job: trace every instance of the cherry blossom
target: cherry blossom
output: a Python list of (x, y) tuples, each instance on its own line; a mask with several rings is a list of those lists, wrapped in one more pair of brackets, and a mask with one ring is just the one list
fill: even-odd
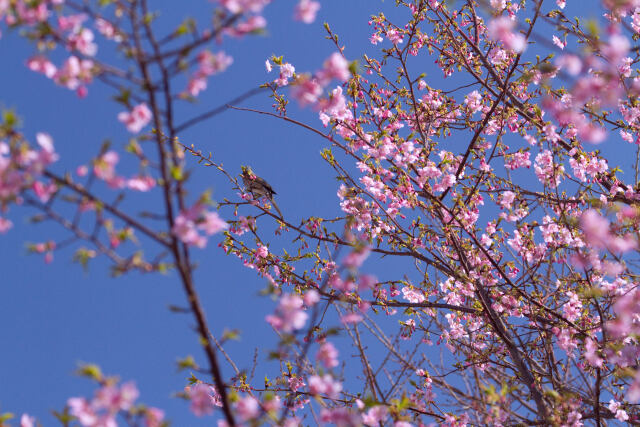
[(328, 396), (331, 398), (337, 398), (342, 390), (342, 386), (340, 382), (335, 381), (331, 375), (325, 374), (324, 376), (320, 376), (314, 375), (309, 378), (309, 387), (310, 393), (315, 394), (323, 394)]
[(517, 22), (507, 17), (501, 17), (492, 20), (488, 25), (489, 36), (492, 40), (499, 41), (503, 43), (505, 47), (519, 53), (523, 52), (526, 47), (526, 38), (521, 34), (515, 33), (514, 30)]
[(338, 366), (339, 363), (338, 358), (338, 351), (332, 343), (328, 342), (324, 342), (320, 347), (316, 355), (316, 359), (322, 363), (326, 368), (332, 368)]
[(294, 17), (298, 20), (308, 24), (314, 23), (318, 10), (320, 9), (320, 3), (312, 0), (299, 0), (299, 1), (295, 8), (295, 13)]
[(266, 318), (267, 322), (275, 329), (287, 333), (292, 332), (303, 327), (308, 317), (308, 314), (304, 312), (302, 299), (295, 295), (285, 294), (280, 297), (279, 304), (274, 315), (268, 315)]
[(135, 106), (129, 111), (122, 112), (118, 114), (118, 120), (126, 125), (127, 130), (132, 133), (138, 133), (152, 120), (152, 112), (144, 102)]

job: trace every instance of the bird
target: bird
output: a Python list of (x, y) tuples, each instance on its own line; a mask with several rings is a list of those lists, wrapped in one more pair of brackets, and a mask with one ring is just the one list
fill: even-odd
[(276, 193), (273, 189), (270, 184), (266, 182), (263, 178), (258, 177), (251, 169), (243, 166), (242, 169), (242, 177), (243, 183), (247, 192), (251, 193), (254, 199), (267, 198), (278, 213), (281, 218), (283, 218), (283, 214), (275, 202), (273, 197)]

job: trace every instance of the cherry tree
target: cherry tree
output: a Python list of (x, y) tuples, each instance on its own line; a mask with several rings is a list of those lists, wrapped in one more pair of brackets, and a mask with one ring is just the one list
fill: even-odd
[[(110, 261), (115, 275), (170, 272), (186, 294), (203, 354), (180, 364), (193, 372), (180, 393), (196, 417), (213, 416), (219, 425), (468, 425), (606, 425), (617, 422), (640, 423), (640, 372), (637, 368), (640, 302), (637, 280), (640, 118), (637, 34), (640, 30), (640, 3), (634, 0), (593, 2), (602, 15), (596, 21), (574, 18), (564, 0), (397, 1), (369, 19), (372, 54), (349, 54), (348, 44), (325, 23), (326, 35), (335, 52), (304, 71), (282, 52), (265, 59), (265, 83), (220, 106), (178, 122), (177, 111), (207, 90), (209, 82), (231, 65), (234, 54), (221, 49), (229, 37), (243, 38), (264, 29), (266, 0), (220, 0), (211, 4), (213, 20), (207, 29), (187, 20), (169, 34), (158, 33), (147, 0), (85, 2), (0, 0), (0, 17), (9, 29), (21, 29), (38, 51), (27, 59), (27, 68), (86, 98), (95, 84), (107, 85), (123, 108), (117, 118), (135, 138), (122, 150), (96, 144), (96, 156), (62, 174), (53, 171), (59, 160), (52, 137), (43, 131), (31, 143), (18, 129), (15, 114), (6, 111), (0, 131), (0, 231), (13, 233), (13, 205), (27, 205), (39, 219), (57, 222), (69, 235), (64, 241), (46, 240), (29, 248), (51, 260), (54, 252), (70, 255), (83, 266), (100, 257)], [(294, 217), (275, 203), (273, 188), (248, 165), (241, 171), (228, 169), (209, 147), (180, 138), (185, 131), (229, 110), (282, 122), (305, 131), (323, 143), (322, 158), (333, 172), (339, 215)], [(202, 250), (212, 239), (239, 269), (249, 268), (265, 281), (264, 295), (273, 299), (272, 312), (261, 313), (259, 327), (277, 339), (268, 356), (276, 365), (237, 366), (223, 339), (213, 335), (193, 276)], [(171, 415), (139, 404), (136, 385), (103, 374), (96, 365), (86, 365), (79, 372), (98, 383), (94, 397), (71, 397), (57, 416), (64, 426), (162, 425)], [(221, 175), (228, 187), (193, 198), (191, 170), (201, 168)], [(158, 204), (141, 217), (120, 202), (138, 192), (156, 192)], [(311, 24), (321, 5), (313, 0), (300, 0), (291, 12), (295, 19)], [(115, 43), (121, 56), (116, 62), (100, 59), (99, 43)], [(238, 106), (241, 101), (269, 95), (272, 109)], [(136, 159), (136, 172), (126, 172), (117, 166), (123, 155)], [(54, 63), (52, 51), (66, 48), (67, 59)], [(425, 74), (425, 61), (437, 64), (439, 74)], [(317, 114), (316, 123), (301, 120), (303, 110)], [(23, 414), (20, 426), (35, 426), (33, 417)], [(377, 277), (367, 269), (375, 262), (384, 272)]]

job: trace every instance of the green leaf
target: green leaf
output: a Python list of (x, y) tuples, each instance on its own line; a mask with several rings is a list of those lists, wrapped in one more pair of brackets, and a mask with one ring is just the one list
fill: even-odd
[(59, 420), (65, 426), (75, 419), (76, 418), (69, 413), (70, 409), (67, 405), (62, 412), (55, 411), (55, 410), (51, 411), (55, 418)]
[(349, 71), (350, 71), (352, 75), (357, 75), (358, 73), (359, 64), (357, 60), (356, 60), (349, 62)]
[(322, 149), (321, 154), (322, 158), (332, 165), (336, 164), (335, 163), (335, 158), (329, 148), (327, 148), (323, 150)]
[(7, 128), (12, 128), (18, 125), (19, 121), (18, 117), (14, 111), (9, 109), (10, 110), (3, 110), (2, 113), (3, 122), (4, 126), (9, 127)]
[(171, 171), (170, 171), (172, 178), (176, 181), (182, 181), (184, 177), (182, 169), (180, 166), (175, 166), (175, 165), (171, 167)]
[(85, 376), (89, 378), (97, 381), (101, 381), (103, 379), (103, 375), (99, 366), (94, 364), (87, 364), (79, 367), (76, 373), (81, 376)]
[(225, 329), (223, 333), (222, 338), (224, 340), (239, 340), (240, 338), (240, 330), (236, 329), (228, 330)]
[(131, 95), (131, 91), (123, 88), (117, 96), (113, 97), (114, 100), (128, 107), (129, 105)]
[(199, 368), (193, 357), (194, 356), (189, 355), (182, 359), (178, 359), (177, 363), (178, 367), (178, 371), (180, 371), (188, 369), (192, 369), (196, 370), (199, 369)]
[(195, 21), (191, 18), (186, 18), (180, 25), (176, 30), (175, 33), (180, 36), (183, 35), (193, 33), (195, 28)]
[(12, 413), (6, 412), (8, 413), (0, 414), (0, 423), (2, 423), (15, 417), (16, 416)]

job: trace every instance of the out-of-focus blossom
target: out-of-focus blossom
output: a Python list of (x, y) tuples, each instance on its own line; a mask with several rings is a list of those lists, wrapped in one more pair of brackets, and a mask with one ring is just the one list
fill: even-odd
[(333, 78), (342, 82), (347, 81), (351, 76), (349, 69), (349, 65), (346, 59), (338, 52), (335, 52), (330, 55), (328, 59), (324, 61), (323, 67), (317, 74), (318, 81), (322, 86), (326, 86)]
[(342, 384), (334, 379), (331, 375), (327, 374), (323, 376), (314, 375), (309, 378), (309, 389), (310, 393), (315, 394), (323, 394), (333, 399), (338, 398), (339, 394), (342, 390)]
[(320, 3), (312, 0), (300, 0), (296, 6), (294, 12), (294, 18), (305, 23), (309, 24), (314, 22), (318, 11), (320, 8)]
[(30, 416), (27, 414), (23, 414), (20, 419), (20, 427), (35, 427), (35, 417)]
[(190, 408), (191, 412), (200, 417), (201, 416), (208, 415), (212, 413), (216, 406), (222, 406), (220, 398), (214, 387), (201, 383), (199, 383), (187, 388), (187, 395), (190, 400)]
[(328, 342), (324, 342), (320, 347), (316, 355), (316, 359), (320, 362), (327, 368), (332, 368), (338, 366), (338, 351), (332, 343)]
[(260, 406), (258, 401), (255, 397), (251, 396), (246, 396), (239, 399), (237, 403), (235, 404), (235, 408), (240, 419), (244, 421), (249, 421), (257, 417), (260, 413)]
[(216, 0), (230, 12), (234, 14), (255, 13), (261, 13), (265, 6), (269, 4), (271, 0)]
[(506, 17), (498, 17), (498, 18), (491, 20), (488, 26), (488, 33), (490, 38), (495, 41), (499, 41), (503, 43), (505, 47), (518, 53), (520, 53), (524, 51), (526, 47), (526, 38), (521, 34), (515, 32), (516, 21)]
[(152, 120), (152, 113), (145, 102), (137, 105), (130, 111), (120, 112), (118, 115), (118, 120), (123, 123), (124, 123), (128, 131), (132, 133), (138, 133)]
[(196, 203), (193, 207), (180, 213), (175, 219), (172, 233), (181, 240), (185, 244), (202, 248), (206, 246), (207, 238), (201, 235), (199, 229), (209, 236), (218, 233), (228, 228), (228, 224), (220, 218), (217, 212), (210, 212), (206, 211), (205, 206), (200, 203)]
[(292, 332), (303, 327), (308, 317), (303, 308), (303, 301), (299, 296), (288, 294), (283, 294), (280, 298), (279, 304), (274, 315), (267, 315), (266, 320), (274, 329), (288, 333)]

